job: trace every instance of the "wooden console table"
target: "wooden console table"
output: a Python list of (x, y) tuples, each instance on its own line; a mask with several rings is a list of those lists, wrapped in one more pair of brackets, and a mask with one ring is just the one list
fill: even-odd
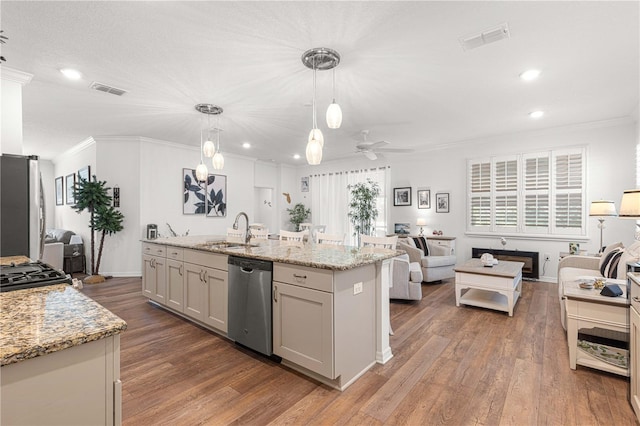
[[(627, 285), (626, 280), (619, 280), (608, 279), (607, 284), (618, 284), (623, 291), (623, 295), (618, 297), (609, 297), (600, 295), (600, 289), (581, 289), (577, 281), (564, 283), (564, 293), (567, 318), (567, 334), (570, 368), (575, 370), (577, 364), (625, 376), (629, 376), (628, 360), (625, 368), (618, 366), (610, 362), (606, 362), (585, 350), (578, 350), (578, 333), (593, 336), (626, 342), (628, 348), (629, 334), (629, 300), (626, 295)], [(627, 351), (623, 347), (621, 353)]]

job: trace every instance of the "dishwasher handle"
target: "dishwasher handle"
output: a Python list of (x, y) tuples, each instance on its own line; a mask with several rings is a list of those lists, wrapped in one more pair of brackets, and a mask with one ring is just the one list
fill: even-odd
[(241, 267), (240, 266), (240, 271), (244, 273), (253, 273), (254, 269), (253, 268)]

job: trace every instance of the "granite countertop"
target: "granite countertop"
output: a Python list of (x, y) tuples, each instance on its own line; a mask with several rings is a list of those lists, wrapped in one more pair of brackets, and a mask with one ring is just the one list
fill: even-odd
[(67, 284), (57, 284), (49, 286), (0, 293), (0, 365), (3, 366), (44, 355), (121, 333), (127, 328), (127, 323), (93, 300)]
[(173, 246), (237, 256), (332, 270), (347, 270), (391, 258), (403, 254), (404, 251), (368, 247), (361, 248), (339, 245), (304, 243), (298, 243), (274, 240), (258, 240), (252, 239), (249, 246), (224, 247), (225, 242), (239, 242), (224, 236), (193, 236), (160, 238), (152, 240), (143, 240), (143, 242)]

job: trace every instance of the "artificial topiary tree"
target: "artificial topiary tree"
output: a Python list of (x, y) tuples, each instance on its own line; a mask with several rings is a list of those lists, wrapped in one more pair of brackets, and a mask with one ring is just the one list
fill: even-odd
[[(111, 197), (107, 192), (111, 189), (106, 186), (106, 181), (98, 181), (95, 175), (93, 175), (93, 180), (80, 179), (74, 186), (74, 191), (75, 205), (72, 207), (79, 213), (86, 210), (90, 215), (89, 226), (91, 230), (91, 270), (93, 276), (86, 279), (85, 282), (103, 282), (105, 278), (100, 276), (98, 271), (105, 233), (111, 234), (122, 229), (122, 225), (123, 215), (111, 207)], [(102, 235), (99, 253), (96, 262), (95, 249), (95, 231), (101, 231)]]
[(377, 198), (380, 194), (380, 188), (378, 184), (370, 179), (366, 179), (368, 181), (346, 186), (350, 191), (349, 211), (348, 216), (354, 228), (354, 234), (357, 238), (357, 244), (360, 245), (360, 234), (373, 235), (375, 231), (375, 220), (378, 215), (377, 204)]
[(310, 214), (310, 209), (305, 208), (304, 204), (298, 203), (291, 209), (286, 209), (289, 213), (290, 217), (290, 222), (295, 225), (295, 230), (297, 233), (300, 229), (300, 223), (304, 222), (308, 218)]

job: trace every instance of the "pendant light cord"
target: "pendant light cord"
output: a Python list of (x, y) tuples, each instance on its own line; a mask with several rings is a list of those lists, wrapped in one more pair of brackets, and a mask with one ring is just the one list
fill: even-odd
[(203, 142), (202, 121), (202, 114), (200, 117), (201, 124), (200, 135), (200, 147), (201, 165), (203, 162)]
[(335, 64), (332, 70), (333, 72), (333, 85), (332, 89), (333, 101), (331, 102), (335, 103)]
[(220, 147), (219, 143), (220, 139), (220, 124), (219, 126), (220, 119), (220, 115), (218, 115), (217, 118), (217, 152), (220, 152)]
[(316, 114), (316, 67), (315, 58), (313, 61), (313, 124), (313, 129), (317, 129)]

